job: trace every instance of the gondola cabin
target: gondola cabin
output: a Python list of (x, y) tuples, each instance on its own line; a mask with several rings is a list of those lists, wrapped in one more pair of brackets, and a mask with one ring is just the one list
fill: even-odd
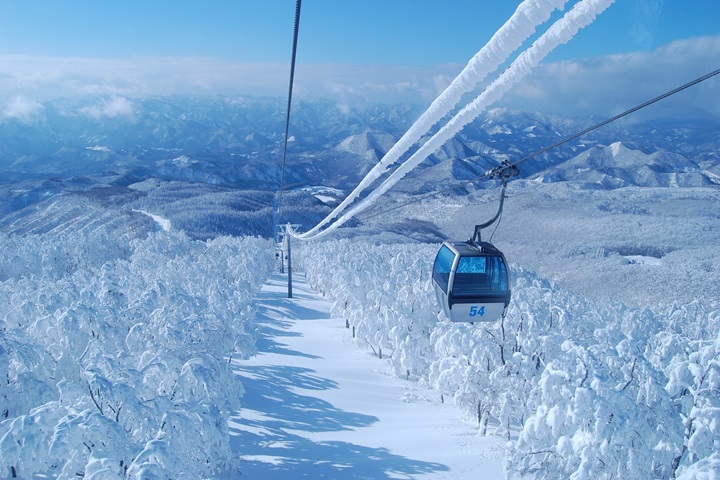
[(501, 251), (488, 242), (474, 242), (444, 242), (435, 259), (432, 276), (437, 299), (449, 319), (454, 322), (493, 322), (502, 316), (510, 301), (511, 296), (507, 266), (505, 258)]

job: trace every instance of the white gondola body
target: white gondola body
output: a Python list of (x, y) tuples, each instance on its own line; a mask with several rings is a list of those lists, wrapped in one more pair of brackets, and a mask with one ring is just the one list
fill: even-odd
[(447, 318), (453, 322), (494, 322), (504, 314), (510, 300), (509, 281), (505, 259), (501, 252), (487, 242), (480, 245), (464, 242), (445, 242), (438, 253), (433, 268), (433, 280), (436, 297)]

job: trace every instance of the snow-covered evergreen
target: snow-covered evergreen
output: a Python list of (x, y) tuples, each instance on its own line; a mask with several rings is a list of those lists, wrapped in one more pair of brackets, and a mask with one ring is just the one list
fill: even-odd
[(653, 310), (648, 308), (632, 309), (618, 303), (599, 303), (571, 293), (519, 267), (513, 265), (513, 299), (506, 317), (490, 325), (454, 324), (446, 320), (435, 302), (429, 273), (437, 246), (408, 244), (392, 245), (355, 240), (303, 244), (301, 254), (308, 281), (334, 301), (334, 313), (345, 318), (359, 341), (390, 360), (397, 375), (415, 377), (446, 394), (478, 420), (480, 432), (506, 436), (508, 442), (507, 474), (542, 478), (699, 478), (700, 472), (719, 474), (717, 453), (720, 437), (718, 417), (718, 337), (720, 313), (699, 302)]
[(206, 241), (190, 240), (185, 234), (160, 231), (141, 238), (114, 235), (112, 231), (100, 229), (94, 234), (32, 235), (21, 237), (0, 236), (0, 248), (5, 253), (0, 260), (0, 370), (7, 375), (0, 384), (0, 477), (48, 474), (62, 478), (208, 478), (231, 462), (227, 424), (228, 413), (238, 410), (243, 390), (230, 365), (231, 359), (254, 354), (253, 296), (272, 268), (271, 243), (262, 239), (221, 237)]

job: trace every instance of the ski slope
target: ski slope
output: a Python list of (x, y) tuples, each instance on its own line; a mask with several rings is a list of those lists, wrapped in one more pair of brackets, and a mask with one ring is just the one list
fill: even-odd
[(480, 436), (476, 423), (464, 420), (460, 410), (451, 403), (442, 403), (439, 392), (419, 387), (417, 383), (393, 377), (387, 363), (378, 358), (369, 350), (359, 351), (343, 321), (330, 315), (330, 303), (311, 290), (301, 275), (294, 275), (293, 298), (288, 300), (286, 278), (278, 273), (272, 275), (259, 294), (257, 320), (259, 328), (258, 355), (246, 360), (234, 360), (235, 370), (245, 388), (241, 411), (229, 421), (232, 448), (242, 458), (239, 467), (243, 479), (327, 478), (340, 479), (428, 478), (437, 479), (503, 479), (504, 440), (495, 436)]

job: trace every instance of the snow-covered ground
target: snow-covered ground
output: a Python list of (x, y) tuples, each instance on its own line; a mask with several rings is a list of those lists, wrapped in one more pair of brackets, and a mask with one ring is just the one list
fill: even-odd
[(331, 304), (311, 289), (300, 275), (294, 276), (293, 299), (288, 299), (286, 278), (276, 273), (261, 290), (257, 322), (260, 328), (257, 357), (235, 361), (235, 368), (245, 388), (241, 411), (230, 419), (231, 445), (241, 457), (240, 470), (244, 479), (326, 478), (339, 479), (427, 478), (438, 479), (503, 479), (504, 441), (499, 437), (479, 435), (476, 423), (464, 420), (459, 408), (450, 402), (443, 403), (439, 392), (420, 387), (414, 380), (407, 381), (393, 376), (388, 364), (375, 356), (370, 348), (359, 350), (343, 320), (329, 315)]
[[(394, 243), (360, 229), (350, 229), (351, 239), (298, 243), (292, 256), (317, 295), (296, 282), (294, 300), (287, 299), (276, 274), (265, 284), (273, 253), (271, 241), (224, 237), (201, 242), (173, 229), (135, 238), (120, 234), (112, 222), (90, 235), (69, 228), (42, 234), (0, 235), (0, 327), (0, 365), (9, 380), (0, 384), (0, 476), (28, 478), (40, 473), (56, 478), (147, 478), (150, 473), (175, 478), (263, 478), (502, 478), (504, 467), (512, 478), (569, 478), (644, 478), (652, 469), (655, 478), (699, 478), (720, 472), (720, 408), (718, 276), (716, 189), (626, 189), (606, 191), (522, 182), (512, 189), (496, 240), (512, 262), (513, 298), (504, 321), (485, 325), (453, 325), (439, 314), (428, 275), (438, 244)], [(436, 218), (441, 231), (456, 238), (496, 204), (496, 192), (481, 192), (453, 203), (441, 199), (401, 218)]]
[(144, 214), (151, 218), (159, 225), (162, 230), (167, 231), (171, 230), (171, 221), (168, 219), (161, 216), (150, 213), (144, 210), (132, 210)]

